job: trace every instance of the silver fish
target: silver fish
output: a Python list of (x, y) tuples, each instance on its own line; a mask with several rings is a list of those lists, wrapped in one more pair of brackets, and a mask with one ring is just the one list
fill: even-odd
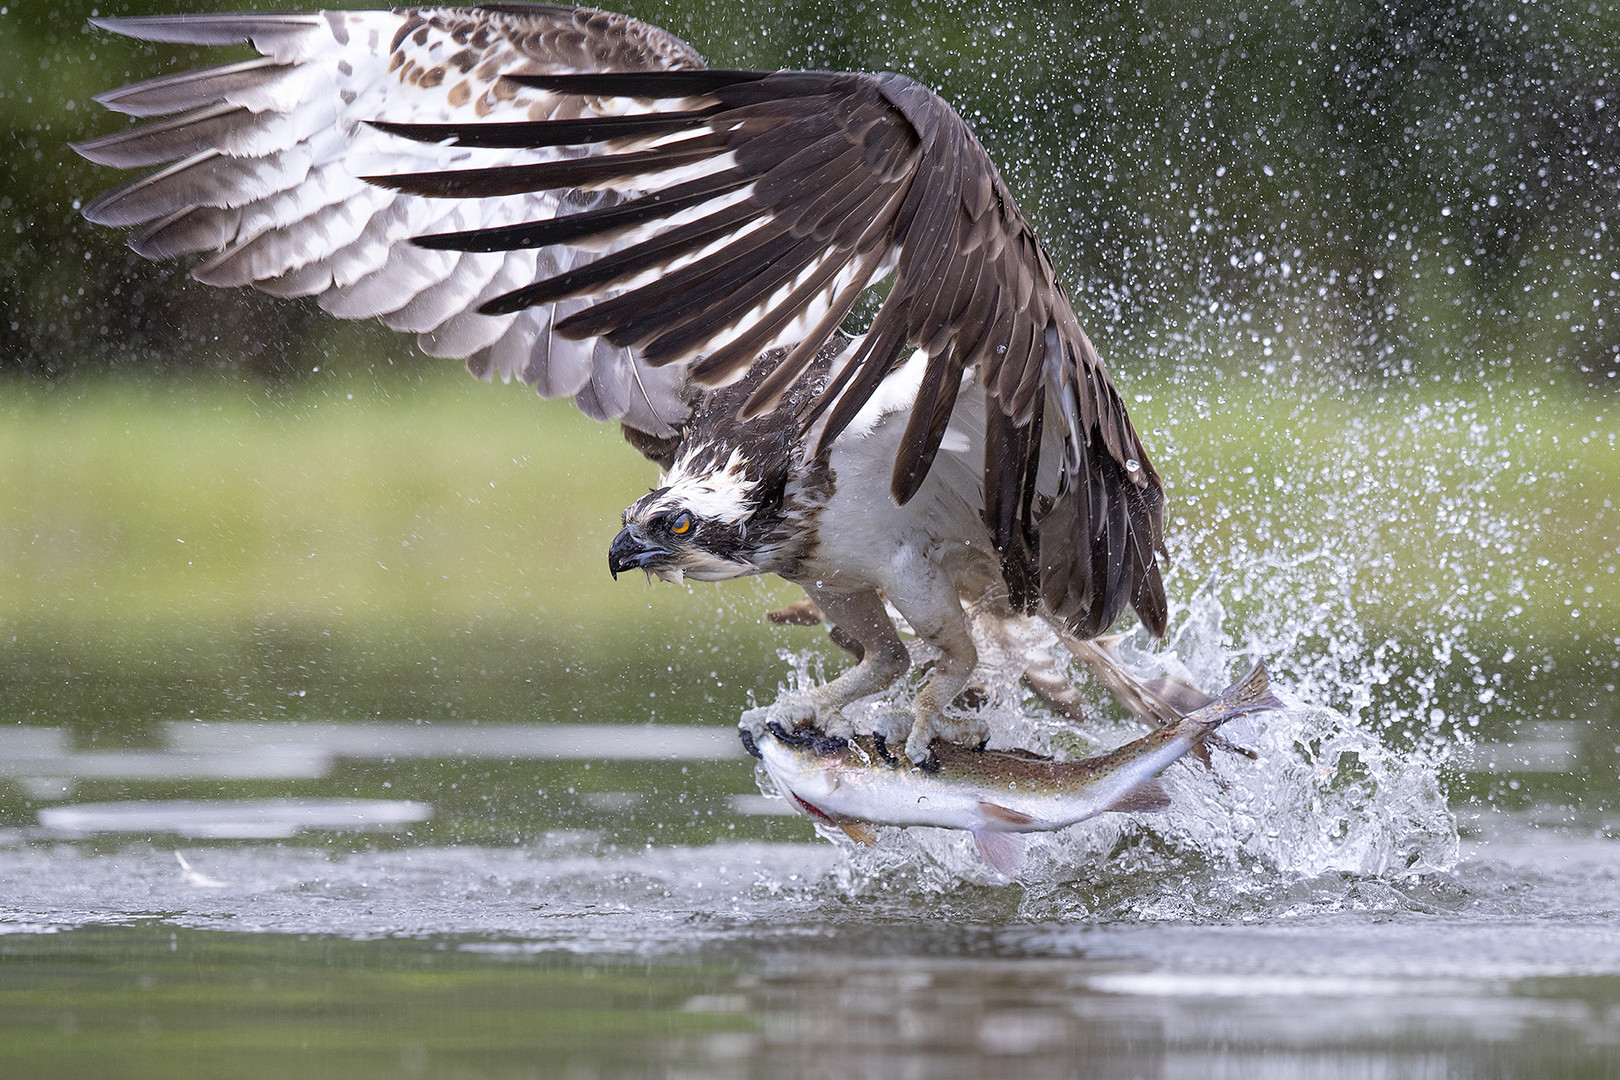
[(1105, 812), (1145, 812), (1165, 809), (1170, 799), (1157, 778), (1164, 769), (1203, 742), (1219, 726), (1239, 716), (1284, 707), (1271, 692), (1264, 663), (1259, 663), (1212, 701), (1183, 718), (1105, 754), (1068, 763), (1020, 751), (982, 751), (936, 742), (933, 761), (915, 768), (891, 755), (881, 737), (840, 738), (789, 732), (774, 724), (754, 748), (775, 784), (794, 807), (813, 820), (841, 827), (854, 838), (869, 843), (875, 838), (874, 825), (920, 825), (971, 831), (981, 858), (989, 867), (1010, 878), (1022, 863), (1024, 847), (1021, 833), (1057, 830)]

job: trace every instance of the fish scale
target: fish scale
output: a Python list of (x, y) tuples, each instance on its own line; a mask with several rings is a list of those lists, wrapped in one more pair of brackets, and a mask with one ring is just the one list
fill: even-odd
[(1271, 691), (1265, 664), (1258, 664), (1209, 703), (1177, 721), (1104, 754), (1074, 762), (1063, 762), (1020, 751), (975, 750), (938, 742), (926, 767), (891, 758), (882, 742), (790, 733), (773, 724), (754, 747), (774, 783), (794, 807), (811, 819), (839, 827), (862, 842), (872, 842), (876, 825), (944, 827), (969, 831), (985, 864), (1011, 878), (1023, 861), (1022, 833), (1058, 830), (1106, 812), (1152, 812), (1166, 808), (1170, 801), (1157, 776), (1206, 739), (1219, 727), (1236, 717), (1284, 707)]

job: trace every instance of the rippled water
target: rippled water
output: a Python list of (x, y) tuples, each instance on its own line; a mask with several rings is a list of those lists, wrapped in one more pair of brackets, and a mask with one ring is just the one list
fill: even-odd
[(1394, 881), (1338, 874), (1221, 887), (1219, 876), (1187, 867), (1031, 889), (974, 886), (919, 892), (900, 877), (849, 887), (846, 857), (828, 844), (749, 841), (611, 851), (585, 834), (561, 832), (506, 846), (382, 845), (333, 834), (304, 843), (185, 844), (182, 865), (173, 838), (14, 844), (0, 853), (7, 894), (0, 958), (0, 1057), (30, 1068), (11, 1075), (140, 1075), (138, 1063), (182, 1051), (211, 1075), (273, 1076), (299, 1062), (323, 1075), (662, 1075), (894, 1075), (896, 1070), (962, 1075), (1496, 1075), (1498, 1070), (1579, 1069), (1598, 1076), (1620, 1063), (1620, 843), (1494, 821), (1451, 871)]
[[(1106, 817), (1035, 841), (1019, 884), (997, 883), (959, 832), (886, 830), (876, 849), (828, 842), (759, 791), (729, 727), (228, 723), (173, 723), (140, 750), (83, 750), (56, 728), (0, 731), (0, 768), (38, 802), (32, 820), (0, 835), (0, 1065), (8, 1076), (136, 1076), (182, 1064), (199, 1075), (686, 1076), (1375, 1076), (1614, 1075), (1620, 1053), (1620, 820), (1571, 814), (1548, 799), (1511, 812), (1448, 807), (1436, 761), (1391, 749), (1340, 713), (1296, 701), (1289, 710), (1235, 722), (1229, 734), (1261, 760), (1217, 754), (1213, 771), (1181, 763), (1167, 774), (1175, 805), (1167, 815)], [(1515, 782), (1577, 753), (1545, 730), (1534, 739), (1472, 750), (1447, 767), (1456, 782)]]

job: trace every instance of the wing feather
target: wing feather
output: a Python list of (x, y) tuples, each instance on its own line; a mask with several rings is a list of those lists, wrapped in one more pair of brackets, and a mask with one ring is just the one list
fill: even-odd
[[(260, 57), (197, 72), (165, 75), (101, 97), (110, 108), (154, 120), (79, 146), (92, 161), (158, 170), (93, 202), (85, 212), (101, 223), (144, 226), (135, 241), (144, 254), (201, 254), (200, 279), (318, 297), (327, 310), (416, 332), (425, 352), (466, 357), (475, 374), (527, 380), (545, 394), (572, 394), (582, 409), (667, 439), (689, 416), (690, 385), (719, 386), (747, 374), (761, 355), (780, 357), (739, 407), (750, 417), (792, 400), (804, 435), (825, 451), (913, 351), (927, 357), (890, 480), (897, 501), (910, 500), (929, 474), (970, 375), (984, 395), (984, 514), (1015, 604), (1045, 607), (1075, 632), (1096, 635), (1130, 604), (1154, 633), (1164, 630), (1162, 487), (1109, 376), (999, 173), (962, 119), (939, 96), (904, 76), (814, 72), (711, 71), (677, 38), (625, 17), (552, 6), (98, 21), (108, 30), (153, 40), (202, 44), (251, 41)], [(787, 394), (865, 289), (893, 279), (868, 332), (819, 395)]]
[(288, 42), (300, 40), (308, 29), (319, 26), (323, 17), (320, 13), (267, 13), (246, 12), (202, 15), (151, 16), (130, 18), (110, 17), (93, 17), (90, 22), (101, 29), (139, 40), (161, 43), (199, 45), (228, 45), (252, 42), (265, 53), (286, 61), (282, 51)]
[[(555, 319), (479, 315), (475, 306), (560, 268), (573, 269), (576, 260), (434, 250), (407, 242), (420, 233), (509, 228), (551, 221), (559, 208), (595, 210), (617, 197), (546, 191), (464, 202), (401, 194), (360, 180), (373, 171), (435, 173), (454, 167), (508, 168), (585, 159), (577, 150), (508, 150), (407, 141), (369, 122), (554, 121), (557, 138), (608, 137), (617, 151), (702, 157), (697, 148), (663, 149), (648, 145), (686, 122), (649, 109), (641, 118), (596, 113), (543, 87), (524, 87), (504, 75), (561, 76), (606, 70), (693, 69), (710, 83), (739, 77), (701, 73), (702, 61), (688, 46), (661, 30), (622, 16), (559, 7), (507, 5), (483, 9), (418, 8), (395, 11), (169, 16), (91, 20), (104, 30), (144, 40), (198, 45), (251, 44), (260, 56), (201, 70), (165, 74), (98, 97), (106, 107), (147, 121), (75, 147), (88, 159), (119, 168), (158, 168), (88, 204), (86, 214), (98, 223), (139, 226), (133, 244), (147, 258), (203, 255), (193, 275), (220, 285), (249, 285), (280, 296), (313, 296), (340, 317), (382, 317), (389, 326), (416, 333), (427, 352), (464, 356), (485, 374), (527, 378), (544, 392), (572, 392), (590, 385), (589, 364), (603, 362), (624, 367), (590, 402), (597, 412), (622, 408), (655, 424), (649, 434), (666, 438), (689, 412), (681, 381), (640, 379), (626, 350), (575, 342), (552, 332)], [(561, 355), (554, 369), (544, 352), (554, 345)], [(560, 309), (563, 317), (587, 306), (572, 301)], [(499, 356), (476, 355), (499, 345)]]

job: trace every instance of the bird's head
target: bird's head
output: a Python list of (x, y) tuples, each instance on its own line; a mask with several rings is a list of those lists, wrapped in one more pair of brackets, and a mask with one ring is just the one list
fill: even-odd
[(734, 451), (720, 467), (691, 459), (678, 460), (665, 477), (665, 483), (631, 505), (623, 514), (624, 527), (612, 541), (608, 556), (610, 572), (616, 577), (622, 570), (639, 569), (677, 584), (686, 577), (706, 581), (724, 580), (768, 570), (755, 561), (769, 530), (759, 514), (769, 503), (780, 504), (780, 498), (761, 500), (762, 482), (748, 476), (740, 454)]

